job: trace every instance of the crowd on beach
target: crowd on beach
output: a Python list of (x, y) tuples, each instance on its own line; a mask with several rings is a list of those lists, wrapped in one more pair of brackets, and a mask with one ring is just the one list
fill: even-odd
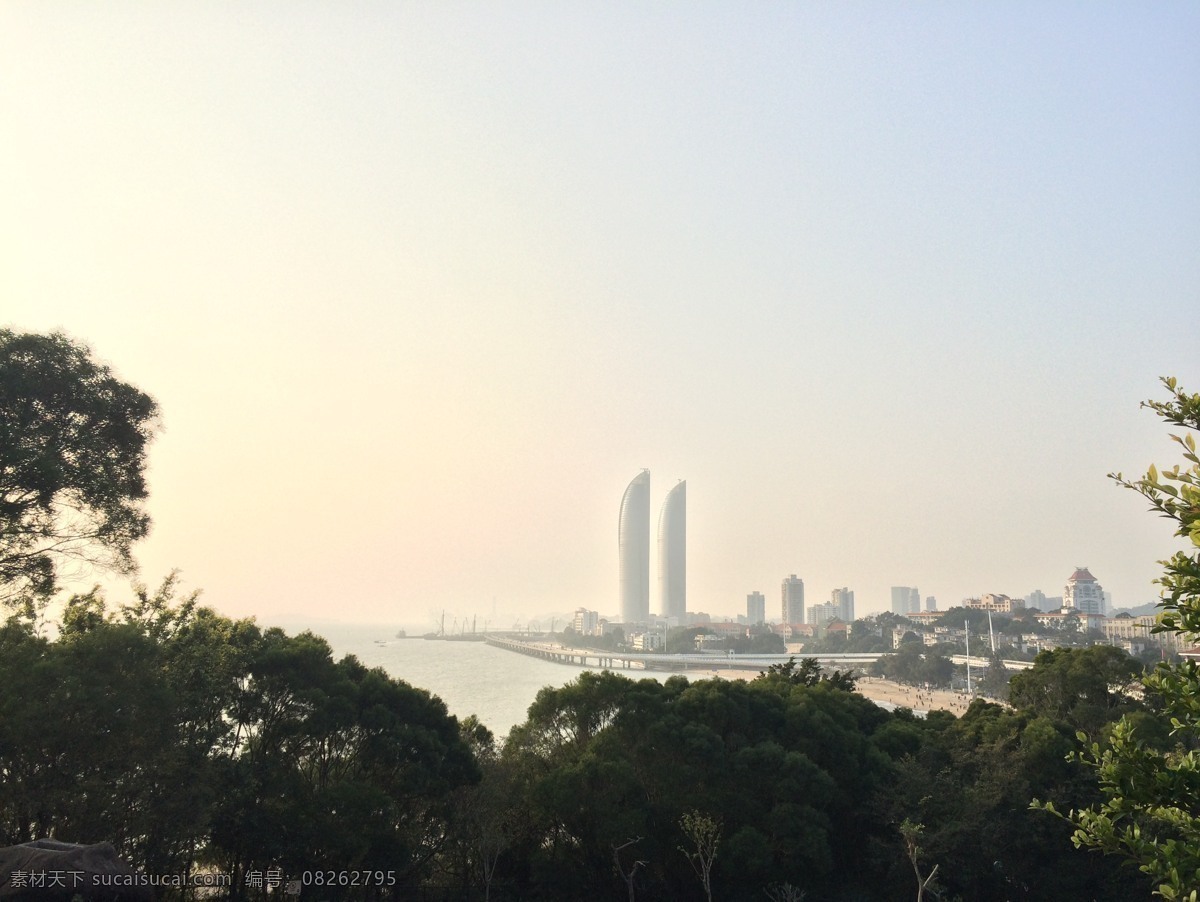
[(973, 698), (963, 692), (907, 686), (883, 678), (866, 676), (859, 679), (855, 689), (875, 701), (882, 701), (898, 707), (906, 707), (916, 711), (947, 710), (960, 716), (967, 710)]

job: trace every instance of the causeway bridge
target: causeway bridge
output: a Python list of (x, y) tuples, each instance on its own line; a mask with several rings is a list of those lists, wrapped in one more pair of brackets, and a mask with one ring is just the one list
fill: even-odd
[[(520, 638), (496, 634), (488, 634), (485, 641), (492, 646), (562, 664), (608, 670), (640, 670), (692, 672), (731, 670), (765, 670), (772, 665), (785, 663), (791, 658), (815, 657), (823, 668), (847, 671), (864, 671), (883, 655), (891, 652), (832, 654), (768, 654), (692, 653), (678, 654), (617, 652), (564, 646), (548, 638), (536, 639), (524, 635)], [(1003, 662), (1010, 671), (1032, 667), (1031, 662), (1007, 661)], [(987, 658), (970, 656), (971, 667), (986, 668), (989, 662)], [(950, 657), (957, 664), (965, 664), (968, 659), (962, 654)]]

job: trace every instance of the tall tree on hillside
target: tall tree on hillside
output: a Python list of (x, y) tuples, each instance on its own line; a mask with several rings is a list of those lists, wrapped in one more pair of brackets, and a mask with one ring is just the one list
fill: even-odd
[(1061, 648), (1040, 652), (1031, 668), (1015, 675), (1010, 679), (1009, 700), (1015, 708), (1068, 723), (1091, 736), (1098, 736), (1123, 714), (1143, 708), (1135, 690), (1144, 670), (1141, 664), (1122, 649), (1103, 645), (1096, 645), (1084, 649)]
[(0, 603), (14, 604), (48, 598), (55, 590), (60, 567), (67, 562), (96, 564), (126, 572), (133, 569), (131, 546), (148, 532), (150, 520), (142, 505), (147, 495), (144, 474), (146, 448), (153, 436), (159, 409), (148, 395), (116, 378), (107, 367), (95, 361), (89, 349), (61, 334), (21, 334), (0, 328)]
[[(1108, 744), (1092, 743), (1078, 757), (1097, 770), (1105, 802), (1080, 810), (1071, 810), (1065, 817), (1075, 825), (1074, 844), (1126, 856), (1154, 880), (1157, 895), (1169, 900), (1200, 899), (1200, 716), (1200, 666), (1191, 660), (1176, 664), (1162, 664), (1144, 682), (1148, 692), (1159, 699), (1178, 745), (1165, 752), (1148, 741), (1132, 716), (1126, 716), (1113, 728)], [(1192, 431), (1170, 437), (1180, 446), (1186, 463), (1161, 472), (1152, 465), (1143, 478), (1127, 482), (1119, 473), (1112, 476), (1120, 485), (1137, 491), (1149, 501), (1152, 509), (1176, 523), (1175, 535), (1185, 540), (1188, 548), (1163, 561), (1164, 573), (1157, 581), (1163, 588), (1157, 631), (1194, 635), (1200, 632), (1200, 464), (1193, 432), (1200, 430), (1200, 394), (1188, 394), (1179, 389), (1175, 379), (1166, 377), (1162, 381), (1173, 397), (1167, 402), (1148, 401), (1143, 403), (1168, 423)]]

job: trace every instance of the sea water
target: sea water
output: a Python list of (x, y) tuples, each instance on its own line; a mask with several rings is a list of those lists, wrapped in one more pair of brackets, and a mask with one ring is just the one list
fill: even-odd
[[(330, 643), (335, 659), (351, 654), (368, 667), (381, 667), (388, 675), (439, 697), (460, 721), (473, 714), (501, 740), (514, 726), (523, 723), (538, 692), (545, 687), (561, 687), (591, 668), (557, 663), (494, 647), (482, 641), (449, 641), (418, 638), (396, 638), (395, 626), (335, 623), (330, 621), (280, 623), (291, 636), (307, 628)], [(669, 671), (616, 671), (633, 679), (651, 678), (663, 681), (674, 674)], [(704, 671), (693, 671), (684, 675), (691, 679), (701, 679), (715, 675)], [(894, 707), (886, 702), (875, 702), (888, 710)]]
[[(326, 622), (281, 624), (291, 636), (307, 628), (330, 643), (335, 659), (352, 654), (367, 667), (380, 667), (391, 676), (439, 697), (459, 720), (473, 714), (500, 739), (514, 726), (523, 722), (539, 690), (546, 686), (559, 687), (574, 679), (587, 668), (556, 663), (493, 647), (482, 641), (450, 641), (395, 637), (396, 627)], [(631, 676), (640, 677), (650, 675), (639, 672)]]

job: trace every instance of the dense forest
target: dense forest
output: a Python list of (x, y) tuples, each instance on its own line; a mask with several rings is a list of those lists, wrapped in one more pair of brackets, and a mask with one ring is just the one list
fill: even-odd
[[(1011, 679), (1008, 706), (977, 699), (963, 717), (885, 710), (853, 691), (853, 679), (807, 662), (772, 668), (753, 681), (632, 679), (603, 671), (539, 693), (525, 721), (500, 740), (471, 718), (459, 723), (439, 699), (348, 657), (335, 661), (325, 640), (228, 618), (177, 593), (174, 578), (112, 604), (96, 590), (71, 596), (53, 622), (46, 621), (65, 547), (120, 568), (148, 523), (141, 471), (157, 408), (65, 337), (0, 333), (0, 578), (6, 620), (0, 630), (0, 845), (50, 836), (69, 842), (110, 841), (129, 863), (148, 874), (229, 875), (219, 897), (263, 899), (294, 890), (302, 899), (757, 900), (1113, 900), (1185, 897), (1200, 881), (1185, 848), (1196, 827), (1195, 737), (1185, 691), (1196, 682), (1191, 664), (1145, 678), (1141, 665), (1116, 649), (1059, 649)], [(1195, 558), (1183, 555), (1167, 573), (1164, 628), (1195, 631)], [(171, 886), (165, 898), (210, 898), (212, 891)], [(1194, 497), (1179, 517), (1190, 529), (1200, 505)], [(1157, 777), (1176, 781), (1152, 797)], [(1161, 793), (1181, 797), (1169, 811)], [(1136, 768), (1122, 784), (1122, 761)]]
[[(1145, 879), (1111, 860), (1073, 850), (1068, 825), (1028, 806), (1035, 796), (1069, 809), (1098, 801), (1094, 776), (1065, 760), (1077, 729), (1098, 735), (1112, 718), (1143, 706), (1124, 694), (1107, 694), (1109, 663), (1070, 649), (1070, 674), (1061, 655), (1028, 672), (1015, 711), (978, 700), (964, 718), (885, 711), (814, 668), (768, 673), (751, 682), (632, 679), (610, 673), (585, 674), (569, 685), (540, 692), (525, 721), (500, 744), (474, 720), (458, 724), (439, 700), (348, 657), (336, 662), (324, 640), (230, 620), (173, 593), (171, 582), (111, 612), (94, 593), (71, 599), (54, 642), (15, 617), (0, 632), (0, 839), (10, 844), (49, 834), (81, 841), (111, 840), (138, 868), (163, 875), (209, 868), (232, 876), (234, 898), (263, 897), (250, 875), (380, 871), (386, 885), (335, 891), (338, 897), (437, 898), (534, 898), (703, 898), (682, 819), (692, 813), (711, 822), (718, 837), (711, 873), (714, 898), (749, 899), (791, 885), (814, 899), (908, 899), (916, 886), (899, 827), (906, 820), (923, 826), (918, 868), (939, 867), (937, 882), (952, 899), (1127, 899), (1146, 892)], [(1082, 702), (1088, 688), (1103, 692), (1101, 704)]]

